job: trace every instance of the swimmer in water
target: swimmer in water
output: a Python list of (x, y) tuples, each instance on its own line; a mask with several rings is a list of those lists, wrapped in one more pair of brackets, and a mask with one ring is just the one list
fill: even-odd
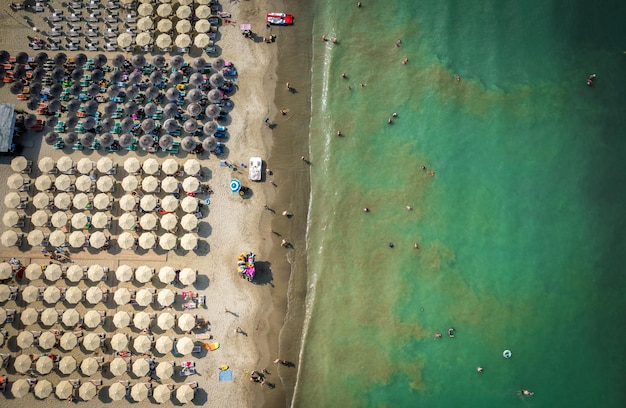
[(518, 391), (518, 395), (531, 396), (535, 393), (528, 390), (523, 389), (523, 390)]
[(455, 329), (452, 327), (448, 329), (448, 334), (450, 338), (454, 338), (454, 333)]

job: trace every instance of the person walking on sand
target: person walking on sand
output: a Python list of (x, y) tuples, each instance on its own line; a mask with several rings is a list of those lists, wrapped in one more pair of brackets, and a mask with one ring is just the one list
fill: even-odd
[(287, 82), (286, 85), (286, 89), (289, 91), (293, 90), (292, 89), (289, 82)]

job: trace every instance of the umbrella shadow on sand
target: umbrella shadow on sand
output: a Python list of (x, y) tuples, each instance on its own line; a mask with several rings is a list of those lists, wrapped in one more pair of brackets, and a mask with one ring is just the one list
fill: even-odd
[(269, 284), (273, 286), (272, 282), (273, 280), (273, 274), (271, 268), (271, 263), (267, 261), (256, 261), (255, 264), (256, 274), (253, 283), (258, 285), (262, 285)]

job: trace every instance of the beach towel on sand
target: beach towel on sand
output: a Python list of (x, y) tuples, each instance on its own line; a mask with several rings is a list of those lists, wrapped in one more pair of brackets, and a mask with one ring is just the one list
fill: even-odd
[(219, 372), (219, 380), (222, 381), (232, 381), (232, 370), (225, 370)]

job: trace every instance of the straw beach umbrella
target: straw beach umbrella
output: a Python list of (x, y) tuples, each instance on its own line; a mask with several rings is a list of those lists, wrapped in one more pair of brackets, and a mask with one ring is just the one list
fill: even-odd
[[(183, 138), (181, 142), (181, 147), (183, 151), (189, 152), (193, 151), (197, 146), (197, 142), (190, 136), (186, 136), (188, 137)], [(197, 126), (197, 122), (189, 120), (184, 123), (190, 125), (186, 128), (189, 129), (192, 127), (192, 123), (196, 123), (196, 127)]]
[(224, 68), (225, 64), (225, 60), (221, 57), (217, 57), (212, 63), (212, 68), (217, 71), (218, 71)]
[(12, 384), (11, 389), (11, 394), (16, 398), (21, 398), (27, 395), (30, 391), (30, 385), (27, 381), (26, 379), (22, 378), (18, 379)]
[[(154, 389), (153, 393), (153, 397), (156, 403), (164, 403), (170, 400), (171, 395), (171, 391), (166, 384), (161, 384)], [(167, 378), (171, 377), (171, 374), (168, 376), (169, 371), (165, 371), (168, 364), (171, 369), (172, 365), (169, 363), (165, 362), (161, 363), (157, 367), (157, 373), (160, 365), (165, 364), (160, 370), (162, 375), (156, 374), (160, 378)], [(173, 367), (172, 372), (173, 374)]]
[[(68, 375), (72, 373), (76, 370), (77, 364), (77, 363), (74, 357), (70, 356), (64, 356), (59, 363), (59, 371), (63, 374)], [(72, 348), (65, 348), (66, 350), (70, 350)], [(71, 333), (67, 333), (65, 334), (69, 334)], [(74, 335), (74, 339), (76, 338)]]
[(158, 293), (157, 298), (158, 303), (162, 306), (165, 307), (169, 306), (173, 304), (175, 300), (175, 293), (169, 289), (163, 289)]
[(14, 368), (16, 372), (23, 374), (27, 373), (27, 371), (31, 368), (32, 362), (32, 361), (29, 355), (23, 354), (18, 356), (17, 356), (13, 364), (13, 368)]
[(186, 355), (191, 353), (193, 349), (194, 344), (192, 339), (187, 337), (184, 337), (177, 341), (175, 346), (178, 353), (182, 355)]
[(138, 383), (134, 385), (133, 385), (131, 389), (131, 396), (132, 400), (138, 402), (142, 401), (146, 399), (148, 395), (148, 388), (146, 384), (144, 383)]
[(119, 305), (124, 305), (129, 303), (131, 299), (131, 295), (130, 291), (126, 288), (119, 288), (121, 289), (116, 290), (114, 296), (114, 301)]
[(205, 80), (204, 75), (200, 72), (194, 72), (189, 78), (189, 83), (196, 86), (201, 85)]
[(36, 366), (36, 371), (43, 375), (50, 373), (53, 367), (54, 363), (52, 359), (50, 357), (46, 356), (41, 356), (37, 359)]
[(133, 347), (137, 353), (149, 353), (152, 347), (152, 341), (145, 335), (139, 335), (141, 336), (136, 337), (133, 342)]
[[(110, 385), (108, 391), (109, 398), (113, 401), (119, 401), (125, 398), (126, 396), (126, 386), (118, 382), (117, 382)], [(120, 374), (119, 375), (123, 375), (123, 372)]]
[(202, 145), (202, 146), (205, 151), (211, 152), (215, 151), (218, 146), (218, 142), (216, 138), (212, 137), (208, 137), (203, 140)]
[(221, 101), (223, 96), (221, 91), (217, 89), (212, 89), (212, 90), (208, 92), (207, 97), (209, 100), (210, 101), (215, 103)]
[(194, 328), (196, 324), (196, 320), (194, 316), (189, 314), (182, 314), (178, 319), (177, 326), (178, 324), (179, 329), (185, 332), (189, 332), (190, 331)]
[(131, 316), (128, 312), (124, 311), (119, 311), (114, 315), (113, 319), (113, 323), (116, 328), (121, 329), (129, 326), (129, 325), (131, 321)]
[(149, 314), (145, 312), (139, 312), (134, 316), (133, 320), (133, 324), (137, 329), (142, 330), (148, 328), (151, 322), (151, 319)]
[(185, 212), (189, 213), (193, 213), (197, 211), (198, 205), (198, 201), (197, 199), (193, 197), (187, 196), (181, 201), (181, 207)]
[(173, 145), (174, 140), (172, 136), (168, 134), (165, 134), (159, 138), (159, 146), (163, 149), (168, 149), (172, 147)]
[(86, 382), (82, 384), (81, 384), (79, 388), (79, 397), (84, 401), (88, 401), (94, 398), (97, 394), (97, 387), (91, 382)]
[(32, 308), (27, 308), (22, 311), (20, 315), (20, 319), (21, 323), (25, 326), (29, 326), (35, 324), (39, 318), (39, 314), (36, 309)]
[(69, 304), (78, 304), (83, 298), (83, 292), (80, 288), (76, 287), (71, 287), (66, 290), (65, 295), (65, 301)]
[(84, 273), (83, 268), (79, 265), (74, 264), (74, 265), (69, 266), (67, 270), (66, 271), (66, 279), (72, 282), (79, 282), (84, 277)]
[[(72, 200), (72, 204), (75, 209), (78, 210), (85, 210), (90, 204), (90, 200), (88, 195), (84, 193), (77, 193)], [(84, 226), (86, 224), (83, 224), (83, 228)]]
[(175, 248), (177, 243), (177, 238), (174, 234), (168, 233), (166, 233), (159, 238), (159, 245), (162, 249), (167, 250), (171, 250)]
[(199, 48), (203, 48), (207, 46), (211, 43), (210, 37), (203, 33), (199, 33), (201, 34), (196, 35), (194, 39), (194, 45)]
[(118, 246), (122, 249), (131, 249), (135, 244), (136, 239), (134, 235), (129, 232), (123, 232), (123, 233), (119, 235), (117, 242), (118, 242)]
[(17, 344), (21, 349), (25, 349), (30, 348), (34, 341), (34, 337), (33, 334), (29, 331), (23, 331), (18, 334), (17, 339)]
[(178, 222), (178, 220), (175, 214), (173, 214), (169, 213), (162, 216), (160, 220), (160, 224), (162, 228), (168, 231), (174, 230), (175, 229)]
[[(128, 363), (122, 358), (121, 357), (117, 357), (110, 363), (109, 367), (109, 371), (115, 376), (121, 376), (126, 372), (128, 367)], [(119, 383), (112, 384), (114, 385), (117, 384), (122, 385)], [(124, 389), (123, 387), (124, 391), (125, 393), (125, 387)]]
[[(173, 282), (176, 278), (176, 273), (174, 269), (170, 266), (165, 266), (160, 269), (158, 274), (159, 280), (163, 283), (168, 284)], [(166, 330), (168, 329), (163, 329)]]
[(43, 231), (39, 230), (33, 230), (28, 233), (27, 241), (29, 245), (33, 246), (37, 246), (42, 245), (43, 242), (45, 238)]
[(55, 346), (56, 342), (56, 337), (52, 332), (48, 331), (46, 331), (41, 334), (38, 340), (38, 344), (41, 349), (45, 350), (49, 350), (53, 348)]
[(44, 380), (39, 380), (35, 385), (34, 390), (35, 396), (40, 399), (44, 399), (48, 397), (52, 392), (53, 388), (51, 383), (47, 380), (43, 379)]
[(147, 289), (143, 288), (145, 289), (140, 289), (136, 294), (136, 301), (139, 306), (145, 307), (152, 303), (154, 297), (152, 293)]
[(191, 37), (187, 34), (179, 34), (176, 38), (175, 43), (178, 47), (182, 48), (186, 48), (190, 46), (191, 44)]
[(180, 273), (179, 278), (180, 282), (184, 285), (188, 286), (193, 284), (196, 280), (197, 275), (197, 271), (191, 268), (184, 268)]
[(192, 401), (195, 394), (195, 389), (193, 388), (188, 384), (184, 384), (177, 389), (176, 394), (176, 398), (180, 403), (184, 404)]
[[(163, 33), (158, 35), (155, 42), (158, 47), (162, 49), (170, 47), (172, 43), (172, 39), (170, 35)], [(159, 26), (163, 28), (163, 21), (161, 21), (160, 23), (159, 21)], [(169, 25), (171, 29), (171, 21), (169, 20), (164, 20), (169, 22)]]
[[(61, 336), (60, 343), (59, 342), (61, 349), (62, 349), (66, 351), (71, 351), (77, 344), (77, 338), (75, 334), (71, 332), (66, 332)], [(60, 363), (59, 368), (61, 371), (61, 365)]]
[(161, 202), (161, 208), (165, 211), (169, 212), (173, 212), (177, 210), (179, 203), (178, 199), (172, 195), (168, 195), (163, 198)]
[(57, 384), (55, 391), (55, 395), (61, 400), (65, 400), (71, 396), (73, 392), (73, 386), (69, 381), (65, 380)]
[(112, 337), (111, 342), (111, 346), (114, 350), (118, 351), (122, 351), (127, 349), (129, 342), (128, 336), (126, 334), (118, 333), (117, 333)]

